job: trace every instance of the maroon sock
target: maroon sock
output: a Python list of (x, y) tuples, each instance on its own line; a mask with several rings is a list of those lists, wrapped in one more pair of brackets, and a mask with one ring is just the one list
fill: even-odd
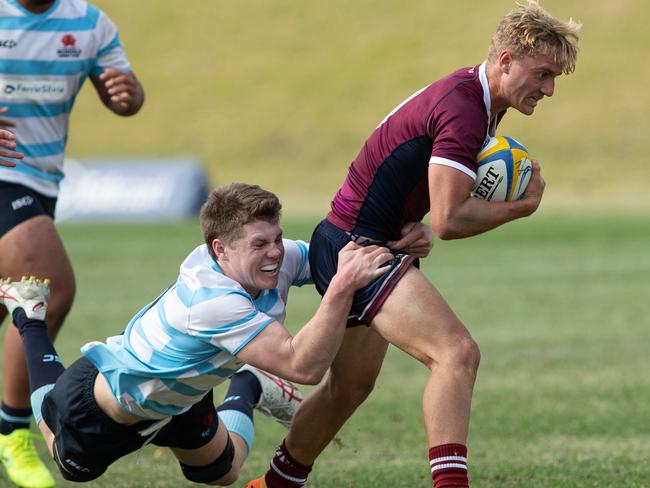
[(299, 488), (303, 487), (313, 466), (306, 466), (293, 459), (286, 448), (284, 440), (281, 445), (277, 448), (269, 469), (264, 477), (268, 488)]
[(429, 453), (429, 457), (434, 488), (448, 488), (453, 487), (468, 488), (469, 484), (467, 470), (467, 447), (461, 444), (445, 444), (430, 448)]

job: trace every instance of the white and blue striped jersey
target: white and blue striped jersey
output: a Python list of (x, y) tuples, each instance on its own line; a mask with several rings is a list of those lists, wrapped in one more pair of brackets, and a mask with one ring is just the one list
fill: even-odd
[(17, 0), (0, 0), (0, 107), (7, 106), (9, 111), (0, 116), (14, 123), (18, 148), (26, 157), (13, 168), (0, 168), (0, 180), (22, 184), (48, 197), (56, 197), (63, 174), (64, 149), (67, 141), (69, 118), (76, 96), (88, 76), (97, 77), (109, 66), (128, 73), (130, 68), (114, 24), (102, 11), (82, 0), (57, 0), (49, 10), (41, 14), (34, 14), (23, 8)]
[(208, 252), (206, 245), (198, 246), (182, 263), (177, 281), (157, 299), (139, 312), (129, 323), (123, 335), (108, 338), (106, 343), (92, 342), (82, 347), (82, 352), (104, 375), (114, 395), (124, 410), (134, 415), (149, 419), (158, 419), (184, 412), (197, 402), (210, 390), (227, 379), (244, 364), (234, 356), (272, 322), (284, 323), (289, 287), (311, 283), (308, 259), (308, 245), (304, 242), (284, 239), (285, 255), (281, 268), (277, 288), (263, 291), (255, 298), (246, 292), (239, 283), (225, 276)]

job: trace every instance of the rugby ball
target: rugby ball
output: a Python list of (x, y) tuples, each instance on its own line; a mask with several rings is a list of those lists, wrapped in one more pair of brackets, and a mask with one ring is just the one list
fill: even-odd
[(520, 198), (528, 186), (532, 173), (532, 166), (531, 159), (525, 147), (513, 138), (502, 136), (498, 136), (489, 139), (479, 153), (477, 157), (478, 168), (477, 175), (473, 191), (474, 196), (488, 201), (501, 202), (516, 200)]

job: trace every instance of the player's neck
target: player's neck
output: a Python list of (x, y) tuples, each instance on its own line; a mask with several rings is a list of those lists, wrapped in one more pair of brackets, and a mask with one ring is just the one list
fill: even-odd
[(510, 107), (506, 98), (502, 96), (501, 89), (500, 80), (498, 67), (488, 62), (486, 69), (486, 77), (487, 77), (490, 96), (491, 107), (490, 120), (494, 118), (500, 113)]
[(18, 0), (19, 4), (24, 8), (30, 12), (37, 14), (44, 13), (52, 7), (56, 0), (50, 0), (44, 1), (40, 0)]

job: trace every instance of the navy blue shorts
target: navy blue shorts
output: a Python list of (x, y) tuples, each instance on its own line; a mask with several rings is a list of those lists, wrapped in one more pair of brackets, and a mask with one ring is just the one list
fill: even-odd
[[(42, 407), (43, 419), (54, 434), (54, 459), (64, 478), (75, 481), (89, 481), (97, 478), (116, 460), (141, 448), (148, 441), (148, 437), (139, 433), (156, 422), (149, 420), (130, 425), (117, 424), (101, 410), (93, 397), (93, 385), (99, 370), (87, 358), (82, 357), (76, 361), (60, 376), (52, 390), (45, 396)], [(207, 444), (217, 432), (218, 419), (213, 402), (213, 396), (211, 390), (203, 399), (181, 415), (175, 416), (151, 439), (150, 443), (159, 446), (195, 449)]]
[(53, 220), (54, 216), (57, 199), (44, 196), (27, 187), (14, 183), (0, 181), (0, 237), (19, 224), (33, 217), (40, 215), (49, 215)]
[[(416, 257), (397, 251), (393, 251), (394, 259), (389, 262), (391, 270), (373, 281), (365, 287), (360, 289), (355, 293), (348, 321), (348, 327), (360, 325), (369, 325), (395, 286), (412, 264), (417, 266), (419, 262)], [(364, 246), (360, 240), (340, 229), (328, 221), (324, 219), (314, 230), (309, 247), (309, 259), (312, 278), (319, 293), (323, 295), (336, 271), (338, 263), (338, 253), (349, 241), (354, 240)], [(373, 244), (377, 242), (367, 242), (364, 244)]]

